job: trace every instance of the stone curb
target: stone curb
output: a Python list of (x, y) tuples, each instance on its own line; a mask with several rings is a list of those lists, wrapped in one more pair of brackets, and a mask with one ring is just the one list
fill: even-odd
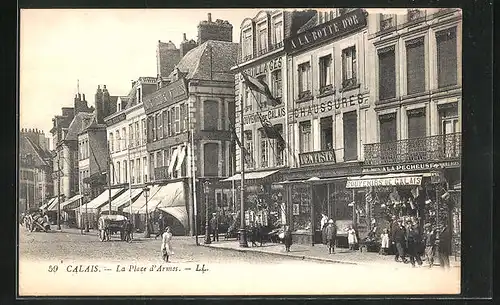
[(201, 244), (202, 246), (210, 248), (234, 251), (243, 252), (253, 252), (271, 255), (283, 256), (287, 257), (291, 257), (304, 260), (319, 261), (335, 263), (341, 264), (358, 265), (363, 263), (347, 261), (343, 260), (337, 260), (325, 258), (309, 256), (300, 255), (296, 254), (291, 254), (276, 252), (272, 252), (264, 251), (256, 249), (247, 249), (235, 248), (220, 246), (215, 246), (211, 245)]

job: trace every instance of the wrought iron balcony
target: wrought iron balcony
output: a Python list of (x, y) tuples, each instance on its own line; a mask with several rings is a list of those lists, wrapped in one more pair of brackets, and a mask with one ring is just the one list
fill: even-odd
[(408, 162), (425, 162), (438, 161), (455, 160), (461, 158), (461, 133), (432, 136), (423, 138), (408, 139), (384, 143), (364, 144), (364, 156), (366, 165), (381, 165), (396, 164)]

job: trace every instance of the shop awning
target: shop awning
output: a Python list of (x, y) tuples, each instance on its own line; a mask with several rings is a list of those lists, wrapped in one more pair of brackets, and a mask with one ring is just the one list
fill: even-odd
[(40, 209), (47, 209), (47, 207), (48, 207), (58, 198), (56, 197), (52, 197), (54, 198), (50, 198), (47, 203), (46, 203), (41, 206), (40, 205)]
[[(97, 209), (102, 206), (109, 202), (109, 190), (105, 190), (98, 196), (89, 202), (85, 205), (82, 206), (82, 209)], [(119, 189), (111, 189), (111, 195), (112, 199), (125, 190), (125, 189), (121, 188)], [(79, 209), (79, 207), (76, 208)]]
[(183, 146), (179, 154), (178, 155), (177, 160), (177, 164), (175, 168), (176, 171), (178, 171), (182, 169), (182, 167), (186, 154), (186, 146)]
[[(153, 212), (156, 208), (163, 207), (170, 207), (179, 206), (184, 207), (185, 205), (184, 186), (183, 182), (175, 182), (165, 185), (161, 186), (160, 190), (154, 195), (148, 203), (148, 210)], [(138, 212), (142, 214), (146, 213), (146, 209), (145, 204)]]
[(423, 174), (409, 174), (402, 173), (398, 174), (374, 175), (368, 175), (353, 177), (348, 177), (347, 180), (346, 188), (360, 188), (382, 186), (417, 186), (422, 184), (422, 178)]
[(185, 206), (183, 207), (177, 206), (175, 207), (161, 207), (157, 208), (171, 215), (181, 222), (181, 224), (185, 227), (183, 228), (188, 228), (189, 225), (188, 220), (188, 214)]
[(61, 209), (71, 210), (78, 206), (79, 208), (79, 200), (84, 197), (81, 195), (76, 195), (74, 196), (62, 203), (61, 204)]
[(172, 175), (174, 167), (177, 158), (178, 152), (179, 154), (179, 149), (175, 149), (171, 157), (168, 169), (168, 174), (171, 175)]
[[(247, 180), (252, 180), (261, 179), (269, 176), (278, 172), (280, 170), (275, 170), (271, 171), (251, 172), (244, 174), (244, 179)], [(241, 180), (241, 175), (242, 174), (238, 173), (226, 179), (221, 180), (222, 182), (231, 181), (236, 181)]]
[[(137, 213), (141, 208), (145, 207), (146, 201), (146, 199), (143, 192), (142, 191), (141, 196), (137, 197), (136, 201), (133, 202), (131, 207), (132, 211), (132, 213)], [(148, 198), (148, 210), (150, 205), (149, 203), (160, 189), (160, 186), (154, 185), (155, 186), (151, 186), (149, 191)], [(129, 211), (128, 207), (124, 212), (129, 212)]]
[[(111, 206), (112, 211), (117, 211), (123, 206), (128, 206), (130, 202), (130, 199), (132, 199), (132, 204), (142, 193), (142, 189), (133, 189), (129, 191), (128, 189), (112, 201)], [(101, 212), (104, 211), (108, 211), (109, 209), (109, 205), (105, 205), (101, 208)]]
[[(56, 211), (57, 209), (58, 202), (59, 202), (57, 197), (53, 198), (50, 203), (46, 206), (46, 210), (49, 211)], [(61, 200), (61, 208), (63, 202)]]

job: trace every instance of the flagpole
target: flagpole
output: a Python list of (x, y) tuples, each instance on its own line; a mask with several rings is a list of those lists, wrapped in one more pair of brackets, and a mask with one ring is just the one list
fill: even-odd
[[(241, 173), (240, 206), (240, 231), (239, 246), (244, 248), (248, 247), (245, 225), (245, 219), (244, 192), (245, 184), (244, 179), (245, 173), (244, 150), (240, 146), (240, 161)], [(244, 117), (243, 106), (243, 101), (244, 100), (240, 99), (240, 138), (243, 139), (244, 137), (244, 125), (243, 121)]]

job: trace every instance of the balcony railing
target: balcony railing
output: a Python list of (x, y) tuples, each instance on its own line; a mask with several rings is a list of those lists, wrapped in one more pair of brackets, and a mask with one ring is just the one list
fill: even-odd
[(425, 162), (438, 161), (455, 160), (461, 158), (461, 133), (454, 133), (452, 134), (441, 135), (422, 138), (408, 139), (393, 142), (366, 144), (364, 146), (364, 156), (366, 165), (381, 165), (396, 164), (410, 162)]

